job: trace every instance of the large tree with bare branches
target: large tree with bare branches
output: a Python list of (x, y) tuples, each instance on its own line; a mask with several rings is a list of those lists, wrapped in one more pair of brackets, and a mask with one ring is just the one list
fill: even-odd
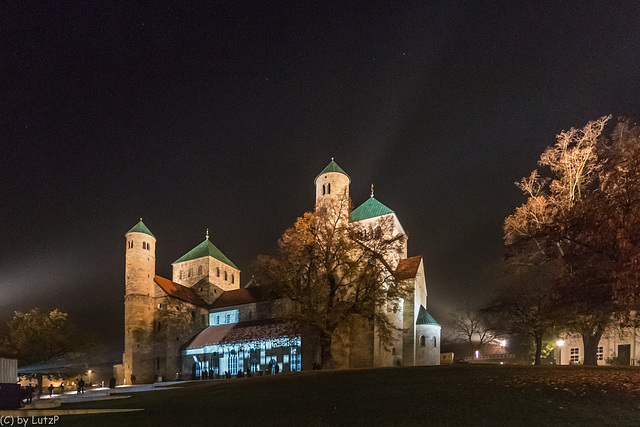
[(546, 149), (539, 160), (541, 169), (522, 179), (518, 185), (528, 200), (505, 220), (504, 230), (508, 256), (532, 250), (543, 255), (543, 261), (553, 261), (562, 267), (555, 281), (560, 303), (556, 309), (563, 314), (567, 327), (582, 334), (585, 350), (585, 364), (596, 364), (596, 348), (604, 330), (615, 316), (626, 316), (639, 302), (640, 216), (640, 132), (638, 126), (625, 118), (611, 125), (609, 116), (592, 121), (580, 129), (573, 128), (558, 135), (556, 144)]
[(386, 306), (400, 303), (398, 299), (407, 295), (400, 282), (394, 279), (393, 259), (399, 259), (406, 236), (393, 233), (393, 219), (381, 217), (374, 229), (348, 222), (348, 199), (342, 203), (318, 206), (314, 213), (306, 213), (295, 221), (294, 227), (287, 229), (279, 241), (278, 253), (274, 256), (260, 256), (255, 266), (256, 278), (260, 284), (272, 288), (287, 301), (283, 310), (286, 317), (300, 327), (307, 338), (315, 342), (319, 360), (323, 367), (332, 367), (331, 346), (337, 331), (364, 325), (375, 327), (377, 336), (386, 344), (391, 344), (394, 327), (387, 314)]

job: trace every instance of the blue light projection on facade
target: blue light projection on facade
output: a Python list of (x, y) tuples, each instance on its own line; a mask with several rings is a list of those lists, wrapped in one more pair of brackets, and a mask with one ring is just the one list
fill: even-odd
[(240, 372), (257, 372), (269, 369), (274, 374), (276, 365), (279, 372), (301, 371), (301, 340), (298, 336), (290, 338), (267, 338), (240, 343), (216, 344), (194, 349), (188, 349), (185, 355), (193, 357), (193, 371), (197, 377), (201, 376), (203, 371), (207, 371), (207, 376), (222, 375), (227, 374), (236, 375)]
[(209, 325), (212, 326), (228, 324), (233, 324), (238, 323), (239, 319), (239, 310), (235, 309), (237, 310), (232, 310), (210, 313), (209, 318)]

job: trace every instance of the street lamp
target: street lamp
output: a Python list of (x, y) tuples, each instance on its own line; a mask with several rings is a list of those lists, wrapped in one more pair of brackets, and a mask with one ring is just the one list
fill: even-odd
[(92, 370), (88, 370), (89, 380), (89, 387), (91, 387), (91, 376)]
[(562, 356), (561, 348), (565, 343), (565, 341), (561, 339), (560, 339), (556, 341), (556, 342), (558, 354), (558, 365), (561, 365), (561, 354)]

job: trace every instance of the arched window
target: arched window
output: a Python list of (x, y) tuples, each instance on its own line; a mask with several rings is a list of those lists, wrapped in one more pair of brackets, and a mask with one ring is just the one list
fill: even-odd
[(183, 279), (183, 270), (180, 270), (180, 276), (179, 274), (180, 279)]
[(226, 317), (226, 323), (229, 324), (231, 322), (230, 315), (231, 314), (227, 314)]
[(424, 347), (425, 345), (426, 347), (426, 340), (425, 336), (420, 336), (420, 346)]
[(142, 247), (144, 249), (146, 249), (146, 242), (143, 242)]
[(199, 266), (198, 269), (198, 275), (202, 275), (202, 270), (203, 272), (202, 266)]
[(151, 247), (150, 243), (147, 243), (147, 250), (150, 250), (150, 245)]
[(192, 269), (190, 268), (188, 272), (188, 277), (191, 277), (192, 273)]
[(432, 338), (433, 342), (433, 347), (437, 347), (437, 340), (435, 336)]
[(218, 266), (216, 269), (216, 273), (217, 277), (220, 277), (220, 270)]
[(323, 187), (322, 194), (325, 195), (326, 193), (326, 188), (324, 184), (323, 183)]
[(231, 277), (231, 282), (233, 285), (234, 281), (234, 274), (232, 274)]
[(227, 281), (228, 280), (227, 275), (227, 271), (225, 271), (224, 274), (224, 280)]
[(327, 194), (331, 194), (331, 188), (330, 183), (328, 183), (327, 188)]

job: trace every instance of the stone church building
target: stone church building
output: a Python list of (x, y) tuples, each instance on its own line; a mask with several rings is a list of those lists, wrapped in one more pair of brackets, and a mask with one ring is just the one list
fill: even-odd
[[(118, 384), (144, 383), (181, 378), (210, 378), (217, 375), (264, 371), (288, 372), (311, 369), (316, 360), (302, 336), (289, 324), (281, 319), (278, 301), (266, 295), (258, 284), (251, 281), (242, 288), (239, 268), (210, 241), (207, 233), (206, 239), (174, 262), (171, 280), (155, 274), (156, 238), (141, 220), (125, 234), (125, 344), (122, 364), (114, 367)], [(332, 357), (337, 368), (437, 365), (440, 359), (440, 326), (427, 311), (427, 290), (422, 256), (407, 257), (406, 238), (400, 256), (386, 260), (395, 269), (396, 277), (412, 290), (412, 296), (384, 308), (395, 327), (394, 342), (389, 346), (382, 345), (372, 329), (363, 335), (357, 347), (343, 345), (337, 339), (332, 346)], [(350, 177), (332, 160), (315, 179), (316, 205), (336, 203), (338, 195), (349, 196)], [(394, 235), (406, 235), (394, 211), (377, 200), (372, 196), (348, 214), (348, 222), (374, 229), (381, 220), (392, 221)]]

